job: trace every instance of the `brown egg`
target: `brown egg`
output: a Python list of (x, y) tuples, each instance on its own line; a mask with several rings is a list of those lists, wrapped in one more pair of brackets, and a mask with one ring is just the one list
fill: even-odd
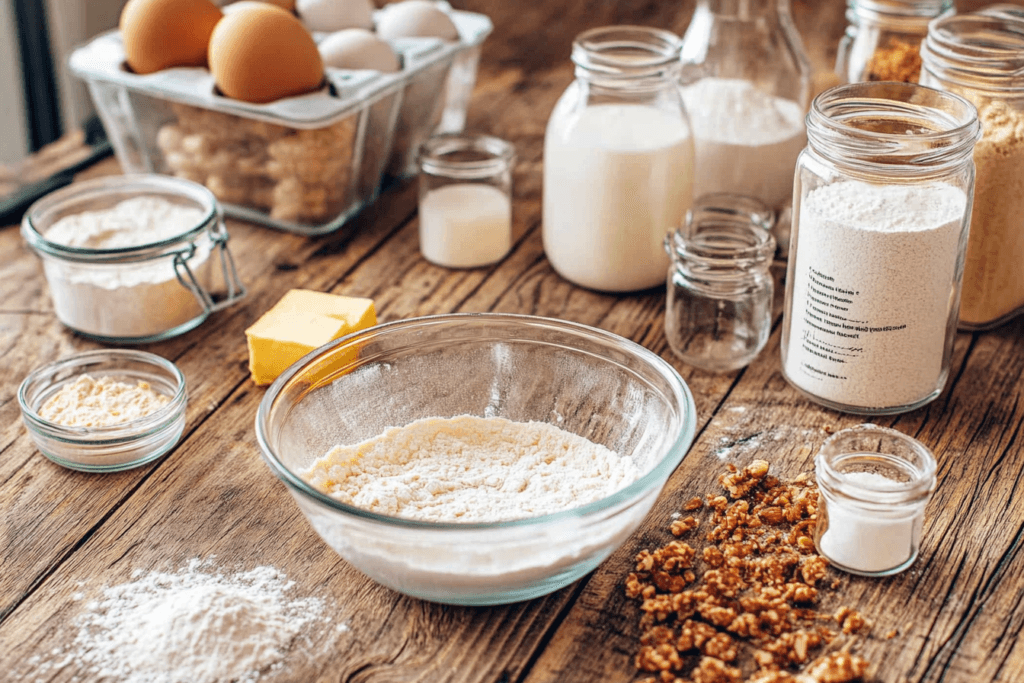
[(256, 3), (226, 14), (214, 29), (209, 46), (209, 65), (217, 85), (223, 94), (229, 97), (255, 103), (264, 103), (314, 90), (321, 86), (324, 76), (323, 63), (313, 37), (296, 16), (268, 3)]
[(208, 44), (214, 28), (224, 14), (211, 0), (129, 0), (122, 10), (119, 23), (128, 66), (137, 73), (145, 74), (174, 66), (206, 66)]

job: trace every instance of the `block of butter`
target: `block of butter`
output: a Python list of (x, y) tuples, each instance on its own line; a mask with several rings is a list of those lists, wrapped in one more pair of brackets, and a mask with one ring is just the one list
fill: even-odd
[(374, 304), (371, 299), (355, 298), (308, 290), (296, 289), (286, 293), (283, 298), (246, 330), (249, 355), (249, 367), (253, 381), (258, 385), (269, 384), (293, 363), (311, 351), (335, 339), (376, 324)]

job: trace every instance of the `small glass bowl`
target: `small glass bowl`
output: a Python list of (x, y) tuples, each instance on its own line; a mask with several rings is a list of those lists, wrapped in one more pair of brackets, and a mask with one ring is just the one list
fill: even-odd
[[(264, 395), (256, 419), (256, 436), (268, 467), (288, 488), (304, 515), (326, 543), (363, 574), (399, 592), (439, 603), (470, 605), (507, 604), (551, 593), (591, 572), (636, 531), (694, 439), (696, 424), (694, 401), (686, 384), (670, 364), (646, 348), (606, 331), (559, 320), (508, 314), (450, 314), (387, 323), (349, 335), (316, 350), (286, 370)], [(486, 523), (429, 522), (383, 515), (341, 502), (309, 484), (301, 475), (317, 459), (337, 444), (355, 444), (420, 419), (462, 415), (503, 418), (517, 422), (543, 422), (583, 437), (633, 460), (641, 475), (636, 481), (601, 500), (537, 517)]]
[[(133, 468), (152, 462), (168, 452), (176, 445), (184, 430), (187, 395), (185, 378), (175, 364), (152, 353), (133, 350), (97, 350), (82, 353), (58, 360), (36, 369), (25, 378), (18, 390), (18, 399), (24, 423), (34, 443), (45, 456), (57, 464), (75, 470), (87, 472), (115, 472)], [(153, 413), (126, 423), (104, 427), (73, 427), (56, 424), (42, 418), (37, 411), (60, 389), (85, 374), (125, 382), (146, 381), (157, 392), (171, 397), (170, 402)]]

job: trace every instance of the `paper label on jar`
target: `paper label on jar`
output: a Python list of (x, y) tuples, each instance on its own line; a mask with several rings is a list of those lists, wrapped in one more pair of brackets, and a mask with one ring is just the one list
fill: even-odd
[(800, 389), (831, 402), (870, 410), (910, 405), (926, 398), (944, 383), (948, 325), (955, 324), (956, 280), (963, 265), (957, 261), (963, 250), (960, 244), (967, 201), (963, 190), (948, 184), (885, 186), (849, 181), (820, 187), (807, 194), (800, 206), (796, 245), (791, 252), (791, 294), (783, 353), (786, 376)]

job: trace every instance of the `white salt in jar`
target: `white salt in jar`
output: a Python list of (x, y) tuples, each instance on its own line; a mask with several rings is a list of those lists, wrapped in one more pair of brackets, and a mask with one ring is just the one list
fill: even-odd
[(22, 221), (21, 235), (42, 260), (56, 316), (64, 325), (81, 334), (107, 342), (136, 343), (165, 339), (186, 332), (203, 322), (209, 314), (238, 300), (246, 292), (239, 280), (227, 244), (228, 238), (218, 203), (208, 189), (190, 181), (165, 176), (140, 174), (99, 178), (72, 184), (48, 195), (31, 206)]
[(881, 82), (839, 86), (817, 96), (808, 115), (808, 145), (798, 160), (781, 348), (784, 376), (797, 389), (822, 405), (852, 413), (887, 414), (912, 410), (935, 399), (945, 385), (956, 324), (975, 171), (972, 153), (980, 132), (976, 109), (962, 97), (913, 84)]
[(814, 539), (818, 552), (838, 568), (850, 573), (867, 576), (884, 576), (897, 573), (909, 567), (917, 557), (921, 542), (925, 509), (936, 485), (936, 462), (930, 450), (918, 441), (895, 430), (870, 424), (864, 424), (835, 433), (824, 443), (815, 460), (816, 476), (819, 489), (818, 519)]
[(512, 240), (512, 170), (515, 159), (514, 148), (510, 143), (492, 136), (455, 133), (434, 136), (421, 147), (418, 158), (420, 171), (419, 230), (421, 252), (425, 258), (435, 264), (451, 268), (470, 268), (492, 264), (502, 259), (510, 251)]

